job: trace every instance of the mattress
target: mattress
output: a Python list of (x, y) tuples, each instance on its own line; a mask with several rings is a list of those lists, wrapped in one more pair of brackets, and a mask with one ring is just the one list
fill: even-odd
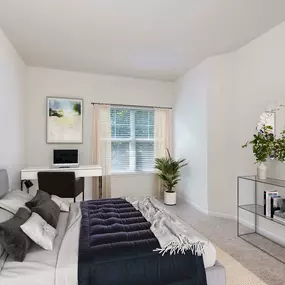
[[(77, 279), (78, 259), (78, 244), (81, 218), (80, 203), (73, 203), (71, 207), (70, 213), (65, 213), (61, 212), (57, 228), (58, 232), (55, 242), (54, 251), (46, 251), (34, 244), (29, 251), (23, 263), (15, 262), (8, 258), (0, 275), (0, 284), (11, 285), (53, 285), (78, 285)], [(207, 242), (205, 247), (204, 262), (206, 269), (206, 274), (208, 285), (225, 285), (225, 271), (222, 265), (216, 261), (216, 253), (212, 244)], [(202, 238), (202, 236), (192, 228), (188, 226), (190, 232)]]

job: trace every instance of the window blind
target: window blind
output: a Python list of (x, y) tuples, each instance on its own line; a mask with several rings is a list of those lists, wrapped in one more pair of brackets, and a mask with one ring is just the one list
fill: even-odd
[(110, 112), (111, 120), (112, 156), (112, 172), (128, 172), (151, 171), (154, 169), (154, 110), (144, 109), (132, 109), (124, 107), (112, 107)]

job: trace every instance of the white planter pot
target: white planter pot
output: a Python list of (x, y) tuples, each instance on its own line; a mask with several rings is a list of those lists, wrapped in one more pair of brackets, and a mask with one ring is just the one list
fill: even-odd
[(164, 195), (164, 203), (167, 205), (176, 205), (176, 192), (166, 192), (165, 190)]
[(265, 163), (260, 163), (257, 170), (258, 178), (263, 180), (267, 179), (267, 167)]

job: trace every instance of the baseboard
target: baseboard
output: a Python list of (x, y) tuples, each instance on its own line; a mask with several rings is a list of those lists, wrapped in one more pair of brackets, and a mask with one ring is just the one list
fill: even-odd
[(246, 220), (240, 218), (239, 221), (239, 223), (251, 229), (254, 228), (254, 224)]
[(177, 194), (177, 196), (183, 200), (188, 204), (192, 206), (199, 211), (207, 215), (208, 215), (208, 210), (207, 210), (200, 206), (187, 199), (187, 198), (181, 195)]
[(237, 221), (236, 216), (233, 216), (228, 214), (216, 212), (208, 211), (208, 214), (211, 216), (215, 217), (228, 219), (236, 221), (236, 219)]
[(272, 240), (279, 244), (283, 244), (281, 245), (285, 246), (285, 239), (281, 237), (283, 236), (277, 235), (276, 235), (272, 232), (270, 232), (262, 228), (258, 227), (257, 229), (259, 233)]
[[(258, 231), (256, 232), (266, 237), (271, 240), (275, 241), (277, 243), (281, 244), (285, 246), (285, 238), (282, 238), (282, 235), (273, 234), (275, 233), (271, 230), (270, 231), (265, 229), (264, 227), (257, 226), (256, 230)], [(240, 224), (241, 224), (253, 230), (254, 232), (254, 224), (251, 222), (247, 221), (243, 219), (241, 219), (239, 220)], [(261, 219), (263, 218), (259, 217), (257, 218)]]
[(236, 217), (230, 216), (232, 215), (222, 213), (209, 211), (198, 205), (194, 203), (182, 195), (177, 194), (177, 196), (184, 200), (186, 203), (192, 206), (199, 211), (205, 214), (216, 217), (229, 219), (234, 220), (236, 220)]

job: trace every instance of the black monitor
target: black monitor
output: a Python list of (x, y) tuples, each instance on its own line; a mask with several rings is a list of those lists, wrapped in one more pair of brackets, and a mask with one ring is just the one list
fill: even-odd
[(53, 152), (53, 166), (58, 167), (75, 167), (79, 165), (78, 149), (55, 149)]

